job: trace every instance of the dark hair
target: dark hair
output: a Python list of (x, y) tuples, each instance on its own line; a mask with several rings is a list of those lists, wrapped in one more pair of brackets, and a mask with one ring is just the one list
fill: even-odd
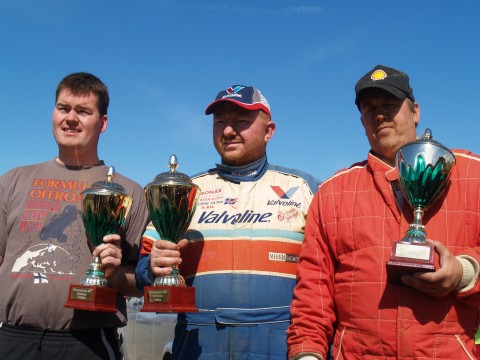
[(99, 78), (89, 73), (80, 72), (76, 73), (73, 73), (64, 77), (57, 87), (55, 101), (57, 103), (58, 97), (62, 90), (68, 89), (75, 95), (88, 95), (90, 92), (97, 96), (98, 101), (97, 106), (100, 116), (106, 115), (109, 103), (109, 94), (106, 86)]

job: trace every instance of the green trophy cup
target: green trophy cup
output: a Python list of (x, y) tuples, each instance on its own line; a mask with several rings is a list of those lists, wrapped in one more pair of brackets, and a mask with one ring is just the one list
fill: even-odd
[[(126, 195), (122, 186), (112, 182), (115, 172), (112, 166), (108, 168), (107, 181), (100, 181), (93, 184), (92, 187), (87, 189), (82, 192), (82, 218), (89, 242), (94, 248), (102, 244), (104, 236), (110, 234), (116, 234), (119, 228), (123, 226), (132, 204), (132, 198)], [(104, 272), (98, 257), (94, 257), (86, 274), (79, 285), (70, 284), (68, 299), (64, 306), (70, 308), (93, 311), (112, 312), (117, 312), (116, 303), (116, 290), (108, 287), (108, 282), (104, 275)]]
[[(158, 174), (152, 182), (146, 185), (145, 192), (150, 217), (154, 226), (161, 238), (172, 242), (178, 243), (190, 224), (195, 210), (200, 191), (199, 187), (186, 175), (176, 171), (178, 164), (176, 156), (171, 154), (169, 161), (170, 171)], [(144, 291), (144, 304), (140, 311), (147, 312), (197, 312), (198, 310), (195, 304), (195, 289), (185, 285), (185, 280), (180, 274), (178, 268), (174, 267), (171, 274), (156, 277), (153, 286), (145, 286)]]
[(455, 163), (455, 157), (450, 150), (432, 138), (431, 129), (426, 129), (422, 138), (404, 145), (396, 152), (396, 165), (399, 176), (399, 182), (403, 193), (409, 205), (413, 208), (414, 220), (403, 239), (393, 243), (391, 257), (387, 263), (387, 278), (390, 283), (401, 283), (401, 275), (419, 272), (436, 271), (433, 260), (434, 250), (433, 245), (426, 243), (426, 234), (425, 227), (422, 223), (423, 214), (442, 194), (449, 181), (451, 170)]

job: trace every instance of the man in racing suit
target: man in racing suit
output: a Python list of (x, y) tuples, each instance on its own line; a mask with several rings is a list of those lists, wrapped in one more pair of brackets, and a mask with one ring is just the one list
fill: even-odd
[(443, 194), (425, 213), (423, 220), (430, 243), (434, 245), (437, 271), (401, 276), (402, 285), (387, 283), (386, 264), (391, 255), (393, 242), (402, 239), (413, 220), (413, 212), (398, 186), (398, 175), (395, 165), (395, 154), (401, 146), (417, 139), (416, 127), (419, 122), (420, 112), (406, 74), (395, 69), (379, 65), (359, 80), (356, 86), (356, 101), (371, 149), (368, 159), (338, 172), (320, 186), (309, 211), (304, 242), (298, 268), (298, 280), (291, 309), (292, 323), (288, 331), (289, 359), (324, 359), (333, 338), (333, 359), (360, 359), (475, 359), (474, 335), (477, 324), (480, 301), (478, 274), (480, 254), (479, 242), (480, 226), (480, 157), (466, 151), (453, 151), (456, 159), (449, 182)]
[(180, 271), (186, 279), (187, 285), (195, 287), (198, 313), (179, 313), (173, 351), (173, 359), (227, 359), (284, 360), (286, 356), (286, 332), (290, 317), (289, 310), (296, 281), (296, 268), (304, 234), (305, 219), (313, 194), (318, 186), (318, 181), (306, 173), (269, 164), (266, 155), (266, 145), (275, 132), (275, 123), (271, 120), (269, 103), (255, 87), (235, 85), (217, 95), (216, 100), (206, 108), (206, 114), (213, 114), (213, 136), (215, 146), (223, 161), (214, 168), (194, 177), (193, 181), (200, 187), (201, 193), (193, 219), (185, 237), (178, 245), (159, 239), (157, 232), (151, 229), (144, 234), (142, 253), (147, 256), (141, 258), (136, 271), (138, 288), (152, 284), (153, 276), (170, 272), (172, 265), (180, 264)]

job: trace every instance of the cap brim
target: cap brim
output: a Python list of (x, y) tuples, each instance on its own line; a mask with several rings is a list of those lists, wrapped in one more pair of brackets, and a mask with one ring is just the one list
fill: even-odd
[(366, 87), (361, 89), (357, 94), (355, 99), (355, 103), (358, 107), (361, 99), (366, 91), (373, 88), (379, 88), (384, 90), (388, 92), (398, 98), (401, 99), (408, 97), (408, 94), (397, 88), (388, 84), (381, 83), (375, 84), (375, 83)]
[(270, 116), (270, 111), (264, 104), (260, 103), (251, 104), (247, 104), (231, 99), (226, 98), (224, 99), (220, 99), (213, 102), (209, 105), (208, 106), (205, 111), (205, 114), (208, 115), (212, 114), (219, 105), (223, 102), (229, 102), (234, 104), (247, 110), (262, 110)]

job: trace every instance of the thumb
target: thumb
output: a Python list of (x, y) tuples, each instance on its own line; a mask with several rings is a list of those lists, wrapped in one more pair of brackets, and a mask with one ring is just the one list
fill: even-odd
[(181, 249), (185, 248), (188, 244), (188, 240), (187, 239), (183, 239), (179, 241), (178, 244), (179, 248)]

